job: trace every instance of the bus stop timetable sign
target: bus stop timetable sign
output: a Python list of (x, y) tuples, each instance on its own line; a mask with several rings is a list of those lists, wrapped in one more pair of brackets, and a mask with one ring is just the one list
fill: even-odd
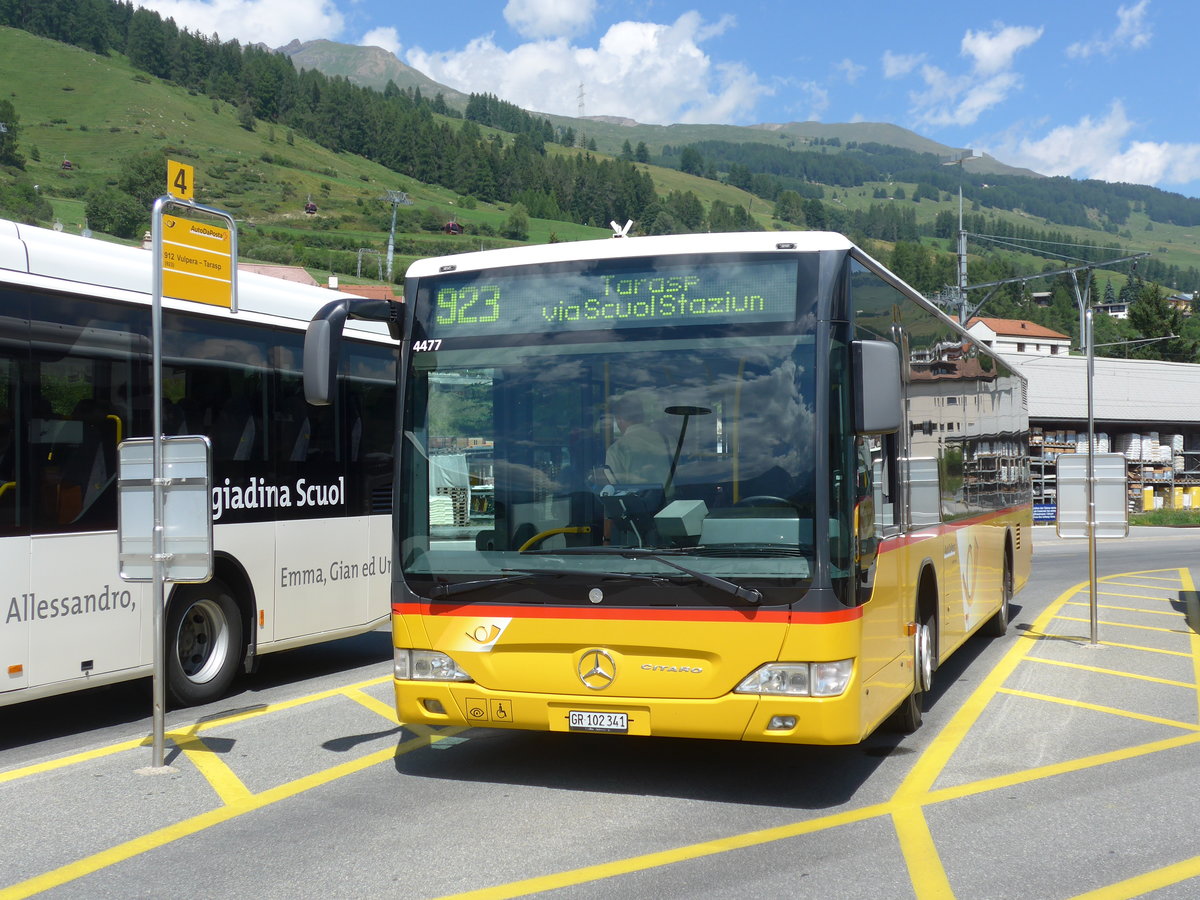
[(232, 308), (232, 242), (229, 228), (199, 222), (164, 214), (162, 218), (162, 259), (163, 295), (228, 308)]

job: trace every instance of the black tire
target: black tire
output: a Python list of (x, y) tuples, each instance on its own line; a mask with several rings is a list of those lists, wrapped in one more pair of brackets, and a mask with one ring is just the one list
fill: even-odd
[(215, 578), (206, 583), (179, 587), (174, 593), (168, 611), (166, 626), (166, 690), (176, 706), (193, 706), (220, 699), (228, 690), (244, 657), (245, 647), (240, 611), (231, 591), (221, 580)]
[(931, 616), (917, 626), (917, 633), (914, 638), (914, 687), (912, 692), (891, 715), (885, 723), (888, 730), (906, 734), (914, 733), (922, 725), (925, 694), (932, 688), (933, 674), (936, 667), (936, 653), (933, 645), (935, 621)]
[(1001, 637), (1006, 634), (1009, 623), (1011, 604), (1013, 596), (1013, 573), (1007, 552), (1004, 559), (1002, 581), (1002, 599), (1000, 608), (984, 625), (980, 631), (985, 635), (991, 637)]

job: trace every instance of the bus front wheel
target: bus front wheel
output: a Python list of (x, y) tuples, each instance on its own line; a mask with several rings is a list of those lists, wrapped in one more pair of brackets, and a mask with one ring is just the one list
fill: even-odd
[(240, 612), (231, 591), (221, 580), (215, 578), (207, 583), (183, 586), (176, 591), (169, 608), (166, 625), (166, 686), (171, 699), (179, 706), (191, 706), (210, 702), (223, 696), (231, 685), (242, 658), (244, 645)]
[(934, 667), (933, 630), (937, 625), (931, 615), (926, 621), (918, 624), (914, 638), (914, 686), (912, 691), (891, 716), (887, 723), (891, 730), (905, 734), (913, 733), (920, 727), (923, 717), (924, 695), (932, 688)]

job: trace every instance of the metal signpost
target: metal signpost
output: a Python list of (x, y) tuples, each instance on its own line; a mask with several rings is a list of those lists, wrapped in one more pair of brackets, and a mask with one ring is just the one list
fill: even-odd
[[(168, 161), (167, 195), (155, 200), (152, 213), (153, 306), (152, 311), (152, 436), (150, 440), (151, 534), (148, 542), (142, 534), (141, 547), (149, 546), (149, 567), (138, 555), (139, 535), (120, 535), (123, 554), (121, 576), (127, 580), (153, 581), (153, 770), (164, 770), (165, 667), (165, 582), (207, 580), (211, 575), (211, 518), (207, 501), (212, 473), (208, 440), (203, 436), (192, 436), (181, 442), (171, 439), (173, 478), (165, 477), (162, 419), (162, 301), (165, 289), (174, 298), (222, 306), (237, 312), (237, 227), (230, 213), (194, 202), (194, 169), (189, 165)], [(145, 501), (144, 455), (146, 442), (124, 442), (122, 460), (127, 476), (120, 508), (131, 518), (128, 526), (133, 529), (139, 517), (134, 513)], [(165, 215), (167, 207), (180, 207), (222, 220), (226, 227)], [(168, 524), (166, 514), (168, 488), (181, 517)], [(202, 549), (203, 534), (207, 533), (207, 550)], [(197, 492), (201, 470), (205, 481)], [(208, 561), (196, 559), (207, 551)]]

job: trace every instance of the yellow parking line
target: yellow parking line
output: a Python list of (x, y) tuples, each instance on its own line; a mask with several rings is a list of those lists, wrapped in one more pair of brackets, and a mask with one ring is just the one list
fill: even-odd
[(1127, 710), (1037, 693), (1006, 688), (999, 688), (999, 693), (1063, 705), (1147, 722), (1196, 731), (1200, 731), (1200, 724), (1195, 724), (1132, 712)]
[[(1186, 618), (1186, 614), (1176, 610), (1159, 610), (1120, 606), (1102, 603), (1098, 605), (1098, 609), (1114, 611), (1130, 612), (1149, 615), (1172, 616), (1170, 617)], [(1073, 601), (1065, 605), (1070, 606), (1090, 607), (1090, 604), (1076, 601)]]
[[(1177, 651), (1160, 648), (1109, 641), (1098, 641), (1098, 645), (1124, 649), (1129, 649), (1144, 652), (1183, 657), (1192, 657), (1193, 653), (1185, 651)], [(1081, 637), (1080, 640), (1086, 640)]]
[(1140, 575), (1137, 573), (1124, 573), (1121, 575), (1113, 576), (1103, 579), (1104, 583), (1117, 585), (1139, 587), (1152, 587), (1152, 585), (1134, 584), (1128, 584), (1114, 579), (1133, 576), (1142, 578), (1152, 581), (1163, 581), (1175, 584), (1180, 578), (1176, 577), (1145, 575)]
[(857, 810), (848, 811), (801, 822), (717, 839), (673, 849), (633, 857), (447, 896), (441, 900), (503, 900), (580, 884), (741, 849), (745, 849), (880, 817), (890, 812), (887, 804), (876, 804)]
[(1053, 777), (1076, 773), (1103, 766), (1151, 755), (1200, 743), (1200, 734), (1189, 733), (1153, 742), (1018, 771), (930, 791), (922, 800), (927, 806), (1031, 783)]
[(954, 894), (921, 806), (917, 805), (905, 805), (892, 812), (893, 822), (917, 900), (953, 900)]
[(19, 900), (56, 887), (237, 817), (369, 768), (404, 753), (427, 746), (439, 737), (447, 737), (466, 729), (454, 728), (440, 732), (437, 737), (418, 737), (400, 744), (295, 780), (257, 794), (248, 794), (238, 802), (217, 808), (147, 834), (16, 884), (0, 889), (0, 900)]
[[(1193, 663), (1194, 676), (1198, 685), (1197, 692), (1197, 720), (1200, 721), (1200, 634), (1195, 633), (1194, 624), (1189, 630), (1189, 641)], [(1181, 569), (1182, 591), (1195, 591), (1195, 586), (1190, 571), (1186, 568)]]
[[(1159, 632), (1173, 634), (1184, 634), (1185, 632), (1175, 629), (1165, 628), (1154, 626), (1139, 625), (1102, 620), (1098, 623), (1104, 627), (1116, 627)], [(1055, 618), (1061, 621), (1082, 622), (1090, 622), (1090, 619), (1086, 619), (1066, 616), (1058, 616)]]
[(1092, 672), (1100, 674), (1104, 674), (1190, 689), (1197, 689), (1197, 684), (1178, 681), (1123, 671), (1084, 665), (1057, 660), (1037, 657), (1028, 657), (1027, 661), (1042, 664)]
[(1171, 602), (1174, 598), (1170, 597), (1135, 594), (1120, 592), (1098, 590), (1097, 596), (1116, 597), (1131, 599), (1147, 600), (1165, 603)]
[(251, 796), (251, 792), (226, 763), (209, 747), (199, 738), (190, 734), (171, 733), (167, 735), (180, 749), (188, 759), (211, 785), (225, 805), (232, 805), (244, 801)]
[(395, 706), (391, 704), (385, 703), (357, 688), (348, 688), (342, 692), (348, 698), (377, 713), (396, 725), (400, 724)]
[(116, 744), (26, 766), (0, 773), (0, 784), (30, 776), (90, 761), (148, 745), (149, 738), (137, 738)]
[[(270, 713), (297, 707), (324, 699), (344, 695), (346, 691), (359, 690), (392, 680), (389, 675), (371, 679), (341, 688), (337, 688), (274, 704), (260, 706), (212, 719), (202, 720), (187, 727), (187, 733), (192, 734), (259, 717)], [(0, 773), (0, 784), (30, 776), (90, 761), (141, 747), (150, 745), (151, 738), (146, 736), (26, 766)]]
[(1151, 892), (1194, 878), (1200, 877), (1200, 855), (1172, 865), (1076, 896), (1073, 900), (1122, 900), (1147, 895)]

